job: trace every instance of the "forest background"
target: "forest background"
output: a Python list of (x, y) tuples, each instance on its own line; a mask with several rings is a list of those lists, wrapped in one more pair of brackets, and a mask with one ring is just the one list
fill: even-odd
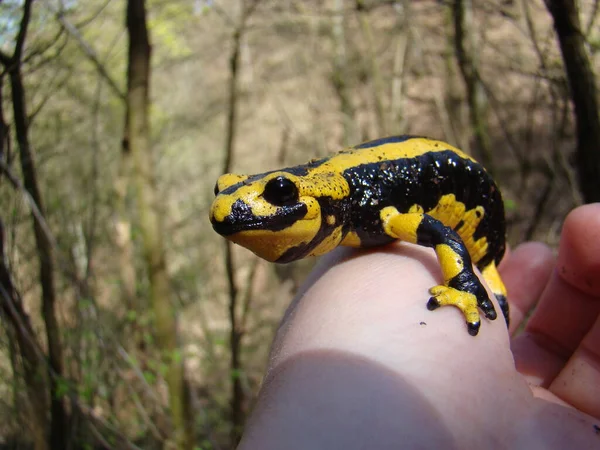
[(597, 87), (600, 62), (599, 0), (449, 0), (445, 1), (371, 0), (4, 0), (0, 2), (0, 388), (0, 448), (145, 448), (220, 449), (234, 447), (260, 385), (272, 336), (284, 310), (314, 261), (275, 267), (222, 240), (212, 230), (207, 217), (216, 178), (223, 172), (255, 173), (320, 157), (370, 138), (406, 133), (441, 138), (473, 154), (494, 174), (504, 194), (511, 245), (534, 238), (555, 246), (564, 216), (579, 203), (600, 200), (600, 128)]

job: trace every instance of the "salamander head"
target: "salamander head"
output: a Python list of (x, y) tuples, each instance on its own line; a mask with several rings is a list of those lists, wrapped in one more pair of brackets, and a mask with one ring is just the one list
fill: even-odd
[(349, 189), (347, 184), (341, 176), (319, 174), (317, 177), (299, 176), (285, 171), (277, 171), (250, 177), (228, 174), (219, 177), (215, 189), (216, 198), (213, 202), (210, 213), (210, 219), (215, 231), (230, 240), (249, 249), (259, 256), (269, 261), (286, 262), (305, 256), (292, 250), (308, 245), (317, 235), (321, 227), (321, 209), (318, 199), (325, 196), (330, 196), (332, 183), (336, 183), (335, 192), (341, 195)]

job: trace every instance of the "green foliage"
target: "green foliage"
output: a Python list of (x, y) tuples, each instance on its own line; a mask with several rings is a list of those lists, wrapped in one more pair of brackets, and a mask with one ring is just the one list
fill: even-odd
[(70, 392), (71, 388), (69, 381), (63, 378), (60, 378), (60, 377), (55, 380), (57, 388), (56, 391), (56, 398), (61, 398), (65, 396)]
[(515, 200), (505, 198), (504, 201), (505, 210), (508, 212), (513, 212), (517, 211), (518, 208), (517, 203)]
[(129, 309), (126, 314), (126, 319), (130, 322), (136, 322), (138, 318), (138, 312), (135, 310)]
[(96, 390), (96, 381), (90, 374), (86, 372), (83, 379), (78, 386), (78, 395), (83, 401), (87, 403), (91, 403), (95, 394)]
[(199, 446), (194, 447), (194, 450), (213, 450), (214, 447), (213, 446), (211, 442), (207, 440), (204, 440), (200, 442)]
[(193, 24), (193, 2), (176, 1), (166, 2), (163, 0), (154, 0), (149, 2), (150, 17), (148, 26), (154, 43), (159, 50), (156, 62), (160, 64), (163, 59), (178, 59), (192, 55), (192, 51), (184, 34), (181, 33), (182, 29)]
[(145, 344), (152, 345), (154, 342), (154, 338), (155, 340), (153, 333), (152, 333), (148, 331), (144, 331), (143, 336), (143, 340)]
[(179, 364), (183, 362), (183, 358), (182, 355), (181, 350), (177, 349), (178, 350), (173, 351), (171, 355), (171, 359), (173, 363)]
[(147, 370), (143, 372), (144, 378), (147, 383), (151, 385), (154, 385), (157, 381), (156, 375), (152, 372)]

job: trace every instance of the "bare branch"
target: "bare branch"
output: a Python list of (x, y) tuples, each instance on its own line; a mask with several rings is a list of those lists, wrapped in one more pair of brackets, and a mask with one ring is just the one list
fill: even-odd
[(119, 355), (131, 368), (136, 376), (139, 380), (145, 387), (148, 394), (159, 406), (163, 402), (159, 399), (158, 395), (147, 382), (143, 374), (137, 364), (134, 364), (134, 359), (129, 354), (119, 343), (114, 343), (117, 347), (117, 351)]
[(87, 18), (83, 20), (75, 25), (78, 29), (83, 27), (93, 22), (106, 8), (110, 3), (113, 0), (107, 0), (99, 7)]
[(11, 57), (1, 50), (0, 51), (0, 62), (6, 69), (7, 70), (11, 63)]
[[(230, 326), (230, 347), (231, 357), (230, 364), (232, 380), (231, 405), (232, 441), (235, 446), (240, 436), (244, 413), (243, 409), (245, 397), (239, 374), (242, 370), (241, 355), (241, 342), (242, 336), (238, 319), (238, 289), (235, 279), (235, 263), (233, 255), (233, 246), (230, 241), (226, 241), (225, 248), (225, 266), (227, 279), (229, 303), (228, 307)], [(237, 124), (239, 88), (240, 57), (242, 40), (247, 27), (247, 22), (260, 0), (252, 0), (249, 6), (244, 0), (240, 0), (241, 14), (232, 36), (232, 46), (229, 62), (228, 98), (225, 147), (225, 157), (223, 165), (223, 173), (229, 172), (233, 162)]]
[(126, 101), (126, 96), (122, 89), (118, 85), (116, 81), (112, 78), (100, 60), (96, 52), (85, 40), (77, 28), (66, 19), (63, 12), (54, 8), (52, 4), (47, 0), (45, 0), (46, 6), (55, 16), (55, 17), (63, 29), (71, 36), (75, 39), (84, 53), (90, 60), (96, 68), (98, 72), (105, 80), (111, 89), (122, 101)]
[(252, 300), (254, 299), (253, 292), (254, 282), (257, 272), (258, 266), (259, 268), (260, 259), (255, 257), (251, 263), (249, 272), (246, 280), (246, 284), (245, 289), (242, 300), (242, 311), (239, 328), (243, 332), (246, 328), (247, 318), (251, 309)]
[(21, 59), (31, 14), (31, 9), (33, 0), (25, 0), (23, 8), (23, 14), (20, 25), (18, 34), (16, 40), (14, 52), (12, 58), (13, 62), (20, 61)]
[(56, 247), (57, 245), (53, 235), (46, 221), (42, 212), (33, 198), (27, 190), (13, 173), (5, 162), (0, 159), (0, 171), (5, 174), (10, 182), (17, 191), (21, 193), (25, 201), (29, 206), (34, 217), (40, 227), (46, 235), (46, 239), (51, 243), (52, 247)]

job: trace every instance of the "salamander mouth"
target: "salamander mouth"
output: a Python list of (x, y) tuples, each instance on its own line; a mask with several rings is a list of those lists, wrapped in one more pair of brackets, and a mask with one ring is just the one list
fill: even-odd
[(280, 207), (275, 214), (268, 216), (258, 216), (254, 215), (250, 207), (243, 200), (239, 199), (232, 205), (231, 212), (222, 222), (212, 220), (213, 229), (222, 236), (228, 236), (239, 232), (251, 230), (260, 230), (279, 231), (283, 230), (306, 216), (308, 209), (304, 203), (298, 203), (293, 205)]

